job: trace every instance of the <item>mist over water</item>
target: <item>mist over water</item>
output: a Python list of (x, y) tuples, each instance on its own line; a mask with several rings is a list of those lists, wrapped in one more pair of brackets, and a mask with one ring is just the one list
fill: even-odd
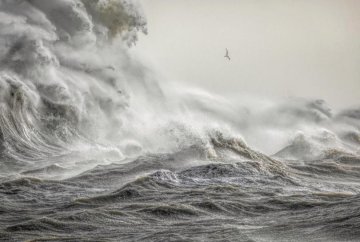
[(296, 98), (270, 100), (251, 97), (225, 98), (194, 88), (161, 79), (137, 56), (133, 56), (129, 50), (136, 43), (139, 32), (147, 33), (146, 22), (141, 6), (135, 1), (119, 0), (0, 0), (0, 224), (0, 240), (5, 241), (270, 241), (356, 241), (360, 239), (360, 186), (359, 181), (360, 109), (332, 110), (325, 101)]

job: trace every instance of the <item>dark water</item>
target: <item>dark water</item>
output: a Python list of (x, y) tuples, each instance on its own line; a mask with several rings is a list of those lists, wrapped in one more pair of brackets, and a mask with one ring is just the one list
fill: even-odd
[(246, 148), (235, 145), (215, 148), (222, 154), (219, 158), (205, 159), (201, 150), (193, 147), (176, 154), (159, 154), (143, 156), (124, 164), (111, 164), (96, 167), (69, 179), (57, 180), (36, 178), (45, 173), (60, 174), (65, 171), (58, 167), (53, 166), (38, 170), (25, 172), (17, 178), (3, 178), (0, 185), (1, 201), (0, 237), (4, 241), (201, 241), (359, 241), (360, 235), (360, 175), (359, 158), (342, 154), (334, 154), (326, 159), (308, 162), (296, 161), (277, 161)]

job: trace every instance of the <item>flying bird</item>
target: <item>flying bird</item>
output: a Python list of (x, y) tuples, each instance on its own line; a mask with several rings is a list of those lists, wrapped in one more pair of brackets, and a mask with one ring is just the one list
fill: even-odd
[(226, 47), (226, 53), (224, 57), (228, 59), (230, 62), (231, 59), (230, 58), (228, 49)]

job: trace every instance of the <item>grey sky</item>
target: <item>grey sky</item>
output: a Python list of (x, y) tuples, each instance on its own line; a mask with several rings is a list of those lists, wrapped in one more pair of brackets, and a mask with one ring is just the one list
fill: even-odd
[[(149, 36), (141, 36), (136, 51), (152, 62), (168, 78), (174, 81), (179, 81), (206, 88), (215, 92), (225, 94), (230, 93), (278, 96), (298, 96), (324, 99), (335, 107), (358, 105), (360, 102), (360, 0), (205, 0), (141, 0), (148, 20)], [(226, 47), (230, 50), (231, 62), (223, 58)]]

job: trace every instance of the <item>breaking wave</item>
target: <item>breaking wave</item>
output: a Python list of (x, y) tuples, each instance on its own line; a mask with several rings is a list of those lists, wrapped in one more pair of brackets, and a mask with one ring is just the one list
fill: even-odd
[[(40, 239), (45, 241), (49, 238), (70, 241), (80, 241), (90, 239), (164, 241), (171, 237), (178, 241), (191, 240), (235, 241), (294, 240), (327, 241), (331, 238), (357, 241), (359, 237), (359, 179), (360, 109), (333, 111), (321, 100), (306, 100), (299, 98), (284, 100), (249, 100), (220, 97), (203, 91), (161, 80), (129, 50), (136, 43), (139, 32), (147, 33), (146, 20), (137, 1), (117, 0), (0, 0), (0, 192), (3, 196), (0, 208), (1, 220), (0, 239), (7, 240)], [(143, 229), (134, 229), (135, 224)]]

